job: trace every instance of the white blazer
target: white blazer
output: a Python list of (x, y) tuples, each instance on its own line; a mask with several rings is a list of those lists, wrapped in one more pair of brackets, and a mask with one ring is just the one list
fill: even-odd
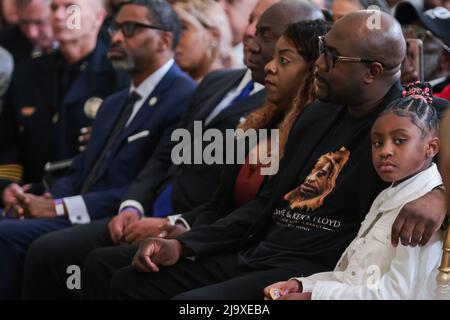
[(370, 210), (363, 222), (356, 238), (348, 247), (343, 254), (334, 271), (316, 274), (305, 278), (295, 278), (303, 283), (303, 292), (312, 292), (312, 299), (322, 300), (327, 299), (366, 299), (436, 299), (436, 277), (442, 252), (443, 238), (442, 232), (435, 233), (429, 243), (423, 247), (412, 247), (399, 245), (396, 249), (391, 244), (391, 229), (394, 221), (404, 205), (424, 195), (443, 182), (435, 164), (432, 166), (394, 187), (390, 187), (381, 192), (372, 205)]

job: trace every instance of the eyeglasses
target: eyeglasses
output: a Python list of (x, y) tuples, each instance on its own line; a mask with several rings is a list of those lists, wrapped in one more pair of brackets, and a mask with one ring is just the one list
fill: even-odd
[(120, 29), (124, 36), (128, 38), (133, 36), (137, 28), (144, 28), (165, 31), (164, 29), (158, 26), (146, 24), (138, 22), (131, 21), (127, 21), (122, 23), (113, 22), (109, 28), (109, 32), (111, 36), (118, 32)]
[[(324, 36), (319, 36), (319, 52), (325, 56), (325, 61), (328, 68), (334, 68), (336, 64), (337, 61), (346, 62), (354, 62), (371, 63), (376, 62), (378, 61), (355, 57), (350, 57), (337, 55), (326, 47)], [(384, 65), (382, 63), (378, 62), (382, 65)]]

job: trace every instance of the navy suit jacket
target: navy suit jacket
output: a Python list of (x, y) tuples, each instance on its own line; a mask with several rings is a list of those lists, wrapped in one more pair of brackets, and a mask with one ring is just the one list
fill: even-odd
[[(224, 164), (189, 164), (173, 165), (171, 159), (172, 149), (178, 142), (169, 142), (164, 149), (151, 158), (130, 187), (123, 200), (134, 200), (142, 205), (146, 215), (152, 215), (153, 203), (156, 198), (168, 183), (172, 183), (172, 207), (176, 213), (188, 211), (208, 201), (218, 186)], [(192, 133), (194, 129), (194, 121), (204, 121), (208, 116), (229, 92), (239, 84), (245, 74), (245, 70), (219, 70), (211, 73), (205, 77), (194, 94), (187, 110), (177, 127), (185, 129)], [(203, 130), (214, 128), (224, 133), (229, 129), (235, 129), (241, 118), (262, 105), (265, 99), (265, 89), (255, 94), (242, 100), (232, 107), (224, 110), (215, 117)]]
[[(105, 217), (113, 214), (129, 185), (150, 157), (169, 141), (171, 133), (184, 111), (196, 87), (196, 83), (184, 73), (174, 64), (145, 101), (139, 111), (120, 136), (120, 146), (115, 149), (115, 153), (105, 158), (96, 179), (88, 192), (82, 195), (92, 220)], [(51, 192), (55, 199), (79, 195), (83, 184), (106, 144), (109, 137), (125, 105), (129, 92), (129, 88), (116, 94), (105, 100), (95, 120), (91, 139), (86, 151), (75, 158), (69, 175), (58, 180), (52, 188)], [(157, 99), (156, 105), (150, 106), (149, 100), (155, 101)]]

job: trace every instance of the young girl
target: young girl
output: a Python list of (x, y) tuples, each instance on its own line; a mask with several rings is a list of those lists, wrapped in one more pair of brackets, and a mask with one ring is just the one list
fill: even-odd
[(269, 286), (264, 291), (266, 299), (312, 299), (316, 300), (329, 299), (431, 299), (436, 297), (436, 277), (441, 255), (442, 243), (442, 233), (436, 233), (425, 247), (400, 246), (392, 247), (390, 239), (393, 222), (404, 205), (422, 196), (433, 189), (442, 186), (442, 180), (437, 168), (432, 161), (439, 149), (438, 128), (438, 116), (436, 111), (431, 105), (431, 90), (429, 85), (416, 83), (405, 90), (404, 97), (395, 101), (379, 116), (372, 129), (372, 158), (375, 169), (383, 181), (392, 182), (392, 186), (383, 191), (375, 200), (360, 229), (356, 238), (344, 252), (334, 271), (316, 274), (309, 277), (292, 279)]

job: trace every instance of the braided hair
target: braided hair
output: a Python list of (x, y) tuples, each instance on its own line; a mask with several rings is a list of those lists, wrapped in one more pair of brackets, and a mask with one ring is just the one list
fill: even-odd
[(437, 134), (439, 127), (439, 119), (437, 111), (432, 105), (432, 89), (430, 83), (423, 83), (417, 82), (407, 86), (403, 92), (403, 97), (392, 102), (383, 112), (380, 116), (390, 113), (393, 113), (398, 116), (407, 117), (422, 131), (422, 138), (426, 137), (429, 134)]
[[(283, 36), (293, 43), (297, 49), (298, 53), (303, 57), (307, 64), (306, 78), (303, 84), (299, 84), (298, 93), (297, 97), (292, 102), (292, 106), (279, 124), (278, 129), (280, 130), (279, 141), (280, 159), (284, 156), (284, 149), (291, 129), (296, 120), (309, 104), (315, 100), (315, 88), (314, 84), (315, 78), (314, 70), (316, 61), (320, 55), (318, 41), (318, 37), (324, 35), (330, 30), (331, 26), (328, 22), (321, 20), (314, 20), (312, 21), (305, 21), (293, 23), (288, 25)], [(263, 106), (248, 115), (245, 122), (237, 127), (244, 130), (264, 128), (274, 118), (281, 115), (285, 111), (274, 104), (266, 102)]]

